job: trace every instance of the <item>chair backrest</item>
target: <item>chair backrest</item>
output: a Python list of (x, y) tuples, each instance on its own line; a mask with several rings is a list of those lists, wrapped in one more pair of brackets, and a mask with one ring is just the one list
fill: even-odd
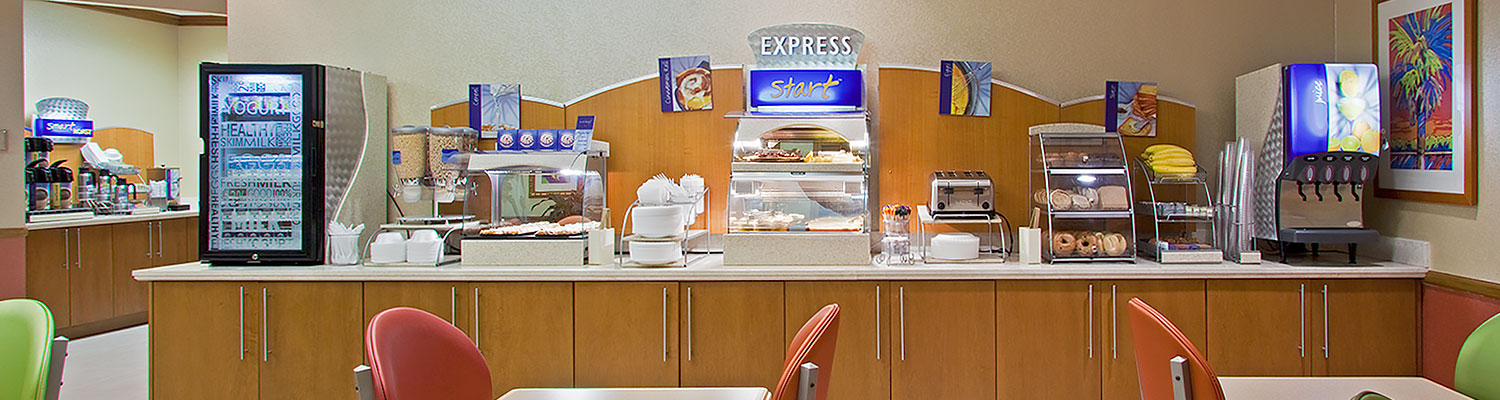
[[(833, 363), (838, 334), (839, 308), (838, 304), (831, 304), (822, 308), (809, 319), (793, 338), (788, 348), (781, 377), (775, 389), (771, 394), (771, 400), (821, 400), (827, 398), (828, 383), (832, 376)], [(798, 399), (797, 393), (800, 379), (799, 367), (805, 363), (812, 363), (817, 365), (816, 399)]]
[(46, 396), (54, 324), (50, 312), (43, 303), (30, 299), (10, 299), (0, 301), (0, 398), (11, 399), (40, 400)]
[(1129, 301), (1131, 329), (1142, 400), (1173, 400), (1173, 383), (1170, 359), (1181, 355), (1188, 361), (1191, 398), (1199, 400), (1223, 400), (1224, 396), (1216, 375), (1205, 358), (1188, 339), (1164, 316), (1138, 298), (1133, 298)]
[(375, 398), (385, 400), (441, 399), (466, 400), (493, 400), (490, 373), (481, 353), (464, 333), (441, 318), (417, 309), (400, 307), (385, 310), (373, 317), (366, 330), (365, 345), (369, 365), (373, 371)]
[(1465, 395), (1481, 400), (1490, 399), (1500, 399), (1500, 380), (1495, 379), (1500, 373), (1500, 314), (1496, 314), (1476, 328), (1467, 338), (1461, 348), (1456, 361), (1454, 380), (1454, 388)]

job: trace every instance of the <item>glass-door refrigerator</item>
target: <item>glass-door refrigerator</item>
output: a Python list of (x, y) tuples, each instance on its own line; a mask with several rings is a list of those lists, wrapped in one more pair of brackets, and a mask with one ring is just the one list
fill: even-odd
[(349, 69), (310, 64), (290, 65), (205, 63), (200, 66), (201, 134), (205, 149), (201, 156), (200, 251), (203, 260), (216, 265), (302, 265), (322, 263), (325, 257), (326, 229), (331, 221), (350, 226), (366, 223), (374, 227), (385, 220), (386, 154), (386, 85), (384, 77)]

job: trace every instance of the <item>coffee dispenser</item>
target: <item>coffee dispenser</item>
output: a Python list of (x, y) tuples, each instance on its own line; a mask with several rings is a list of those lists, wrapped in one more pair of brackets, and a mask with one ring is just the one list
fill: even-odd
[(1368, 185), (1373, 182), (1382, 147), (1380, 97), (1378, 70), (1374, 64), (1277, 64), (1236, 78), (1236, 127), (1238, 136), (1246, 140), (1252, 149), (1259, 149), (1252, 191), (1256, 237), (1281, 244), (1281, 260), (1286, 261), (1285, 245), (1291, 243), (1305, 244), (1315, 252), (1320, 244), (1347, 244), (1350, 264), (1355, 260), (1357, 244), (1379, 241), (1379, 232), (1366, 228), (1362, 212), (1364, 200), (1368, 198)]

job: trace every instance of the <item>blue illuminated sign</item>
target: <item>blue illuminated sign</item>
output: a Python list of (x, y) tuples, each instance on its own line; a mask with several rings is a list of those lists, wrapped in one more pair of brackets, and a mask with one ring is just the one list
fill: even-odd
[(35, 136), (50, 138), (55, 142), (66, 143), (86, 143), (93, 135), (93, 122), (89, 120), (82, 120), (39, 118), (35, 118), (33, 122), (33, 131)]
[(768, 70), (750, 70), (748, 85), (750, 108), (771, 107), (804, 107), (812, 109), (845, 109), (852, 110), (862, 108), (864, 100), (862, 71), (855, 69), (768, 69)]

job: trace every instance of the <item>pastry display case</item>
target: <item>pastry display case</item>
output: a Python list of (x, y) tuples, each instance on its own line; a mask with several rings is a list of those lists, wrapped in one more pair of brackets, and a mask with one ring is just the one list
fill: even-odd
[(608, 143), (594, 141), (588, 152), (531, 152), (527, 153), (485, 152), (469, 155), (466, 164), (467, 178), (477, 183), (465, 203), (465, 213), (478, 216), (477, 227), (467, 230), (461, 243), (463, 256), (461, 263), (467, 265), (583, 265), (590, 231), (600, 228), (607, 217), (605, 192), (607, 172)]
[(1033, 126), (1030, 131), (1030, 185), (1033, 206), (1043, 211), (1043, 259), (1048, 262), (1091, 261), (1134, 261), (1136, 246), (1131, 183), (1122, 141), (1118, 134), (1105, 132), (1102, 126), (1084, 124), (1063, 123)]
[(830, 113), (730, 114), (740, 122), (735, 137), (726, 215), (728, 219), (724, 250), (726, 265), (824, 265), (869, 264), (871, 198), (868, 171), (868, 115), (862, 112), (849, 113)]

